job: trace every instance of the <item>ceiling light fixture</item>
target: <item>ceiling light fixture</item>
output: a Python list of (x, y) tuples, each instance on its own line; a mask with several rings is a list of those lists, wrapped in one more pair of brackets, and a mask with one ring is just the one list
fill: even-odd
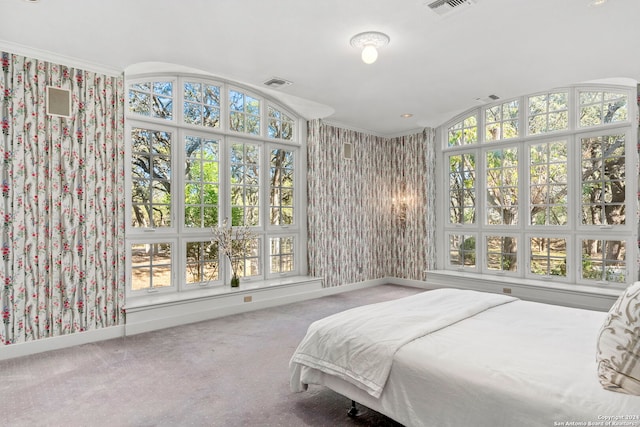
[(365, 64), (372, 64), (377, 60), (378, 54), (377, 49), (388, 44), (390, 40), (386, 34), (379, 32), (370, 31), (368, 32), (363, 32), (356, 35), (351, 38), (350, 43), (354, 48), (362, 49), (361, 57)]
[(602, 5), (606, 3), (609, 0), (590, 0), (589, 5), (591, 7), (597, 7)]

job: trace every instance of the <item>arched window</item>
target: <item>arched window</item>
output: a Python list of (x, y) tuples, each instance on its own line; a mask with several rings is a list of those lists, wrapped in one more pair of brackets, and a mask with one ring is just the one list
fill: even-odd
[(226, 285), (230, 282), (231, 265), (223, 256), (213, 238), (212, 228), (221, 226), (225, 221), (235, 227), (248, 225), (254, 237), (245, 243), (243, 251), (234, 255), (234, 264), (242, 281), (260, 281), (285, 275), (305, 274), (304, 255), (302, 192), (305, 186), (302, 170), (304, 151), (301, 121), (294, 113), (261, 94), (232, 82), (175, 74), (128, 78), (127, 145), (127, 187), (129, 191), (126, 220), (128, 276), (127, 294), (132, 296), (155, 292), (178, 292)]
[(634, 90), (623, 86), (586, 86), (558, 89), (494, 103), (467, 111), (442, 126), (442, 212), (442, 267), (446, 269), (599, 286), (623, 285), (634, 281), (638, 246), (633, 238), (637, 224), (636, 190), (637, 130), (630, 119), (636, 110)]

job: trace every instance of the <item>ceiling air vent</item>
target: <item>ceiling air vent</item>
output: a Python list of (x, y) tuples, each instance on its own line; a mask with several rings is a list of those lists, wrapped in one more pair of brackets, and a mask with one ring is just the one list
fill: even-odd
[(437, 0), (432, 2), (428, 3), (428, 7), (432, 10), (437, 14), (442, 16), (450, 13), (454, 11), (457, 11), (465, 9), (469, 6), (473, 5), (477, 0)]
[(264, 82), (265, 85), (271, 88), (276, 89), (285, 86), (291, 85), (293, 83), (291, 82), (281, 78), (274, 77)]

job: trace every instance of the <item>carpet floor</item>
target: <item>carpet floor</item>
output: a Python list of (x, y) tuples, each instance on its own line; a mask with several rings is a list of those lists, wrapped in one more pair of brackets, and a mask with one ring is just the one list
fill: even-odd
[(351, 401), (323, 387), (312, 386), (304, 393), (292, 393), (289, 388), (288, 362), (312, 321), (353, 307), (412, 295), (424, 290), (392, 285), (383, 285), (172, 328), (18, 358), (0, 361), (0, 425), (7, 426), (332, 426), (400, 426), (385, 416), (360, 406), (360, 416), (354, 419), (345, 416)]

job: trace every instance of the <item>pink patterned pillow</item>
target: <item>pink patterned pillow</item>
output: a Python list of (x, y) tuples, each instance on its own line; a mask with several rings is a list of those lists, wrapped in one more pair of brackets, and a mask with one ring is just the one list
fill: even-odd
[(605, 389), (635, 395), (640, 395), (640, 282), (636, 282), (627, 288), (612, 307), (599, 333), (597, 348), (598, 375), (600, 382)]

